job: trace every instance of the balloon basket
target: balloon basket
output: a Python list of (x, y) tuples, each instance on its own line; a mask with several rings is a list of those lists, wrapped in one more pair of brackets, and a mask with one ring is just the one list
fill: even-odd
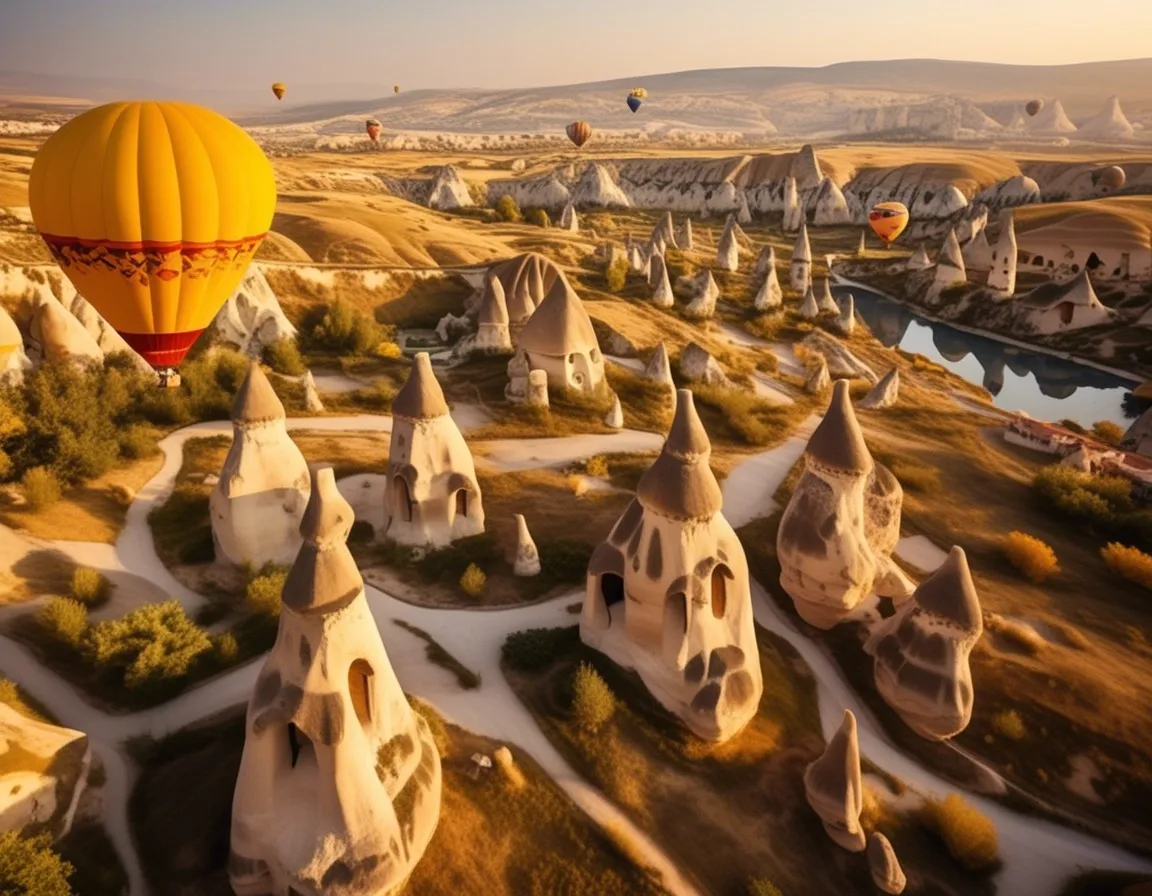
[(178, 388), (181, 384), (181, 378), (178, 372), (172, 368), (167, 368), (157, 371), (158, 379), (158, 384), (160, 388)]

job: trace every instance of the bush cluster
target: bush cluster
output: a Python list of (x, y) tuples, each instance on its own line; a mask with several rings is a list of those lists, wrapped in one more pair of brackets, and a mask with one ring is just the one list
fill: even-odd
[(1137, 508), (1132, 498), (1130, 482), (1122, 477), (1110, 476), (1095, 476), (1057, 465), (1051, 465), (1039, 471), (1033, 481), (1033, 489), (1061, 515), (1077, 523), (1086, 524), (1099, 533), (1106, 533), (1135, 543), (1152, 542), (1152, 508)]
[(599, 730), (614, 714), (616, 707), (616, 698), (607, 684), (597, 671), (589, 663), (581, 663), (574, 672), (572, 683), (572, 710), (574, 718), (580, 727), (592, 732)]
[(1102, 558), (1109, 569), (1130, 581), (1152, 592), (1152, 556), (1136, 548), (1117, 543), (1110, 543), (1100, 550)]
[(510, 195), (504, 195), (499, 198), (494, 207), (495, 212), (497, 219), (504, 222), (515, 223), (522, 220), (522, 216), (520, 208), (515, 198)]
[(578, 640), (578, 630), (575, 626), (567, 628), (539, 628), (512, 633), (505, 641), (502, 647), (502, 661), (512, 669), (524, 672), (537, 672), (547, 668), (562, 649), (574, 640)]
[(73, 892), (68, 881), (74, 870), (73, 866), (53, 851), (51, 837), (46, 834), (25, 838), (15, 830), (0, 834), (0, 893), (16, 896), (72, 896)]
[(1004, 539), (1003, 548), (1006, 557), (1013, 566), (1032, 582), (1040, 584), (1059, 571), (1058, 560), (1052, 548), (1043, 541), (1021, 531), (1013, 531)]
[(629, 268), (628, 261), (622, 258), (618, 258), (606, 268), (605, 277), (608, 291), (617, 294), (621, 292), (625, 285)]
[(469, 565), (460, 578), (459, 585), (466, 595), (474, 599), (479, 599), (483, 594), (487, 579), (486, 575), (480, 567), (473, 563)]
[(985, 870), (998, 861), (998, 834), (994, 823), (956, 793), (951, 793), (943, 800), (929, 800), (924, 807), (925, 821), (943, 840), (951, 856), (967, 869), (973, 871)]
[(302, 321), (300, 332), (305, 348), (345, 356), (363, 356), (377, 353), (382, 345), (391, 342), (392, 334), (391, 330), (341, 299), (337, 299), (329, 304), (313, 306)]

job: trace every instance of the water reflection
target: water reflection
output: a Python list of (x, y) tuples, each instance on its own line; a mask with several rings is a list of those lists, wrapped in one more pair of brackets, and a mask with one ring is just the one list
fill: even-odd
[(921, 354), (991, 393), (997, 406), (1009, 411), (1022, 410), (1034, 417), (1045, 420), (1071, 419), (1085, 426), (1104, 419), (1124, 425), (1128, 422), (1124, 411), (1125, 397), (1132, 387), (1130, 382), (1107, 373), (1062, 359), (1025, 350), (918, 317), (909, 308), (858, 288), (835, 287), (833, 291), (837, 298), (852, 292), (858, 315), (885, 346)]

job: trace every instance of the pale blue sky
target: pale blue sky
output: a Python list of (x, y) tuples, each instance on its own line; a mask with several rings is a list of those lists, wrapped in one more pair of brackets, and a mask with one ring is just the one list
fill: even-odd
[(408, 88), (541, 86), (701, 68), (770, 65), (818, 66), (840, 61), (897, 58), (942, 58), (1030, 64), (1052, 64), (1152, 56), (1152, 2), (1141, 0), (651, 0), (286, 0), (0, 0), (0, 70), (83, 76), (144, 78), (173, 86), (226, 89), (279, 80), (297, 84), (400, 83)]

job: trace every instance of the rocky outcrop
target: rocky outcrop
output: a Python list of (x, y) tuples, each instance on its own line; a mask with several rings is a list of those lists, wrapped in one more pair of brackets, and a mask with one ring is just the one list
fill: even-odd
[(475, 206), (467, 184), (463, 179), (458, 169), (450, 165), (441, 168), (433, 180), (428, 201), (428, 208), (443, 210), (455, 210)]
[(510, 331), (514, 341), (548, 291), (563, 274), (559, 267), (549, 259), (537, 253), (529, 252), (495, 264), (489, 270), (489, 274), (499, 279), (504, 293)]
[(992, 254), (990, 269), (987, 280), (987, 287), (990, 291), (1003, 297), (1011, 297), (1015, 291), (1018, 249), (1013, 216), (1009, 212), (1003, 216), (1000, 232)]
[(798, 237), (794, 245), (790, 265), (790, 285), (796, 291), (802, 293), (808, 289), (811, 279), (812, 256), (806, 224), (802, 223)]
[(1085, 268), (1069, 281), (1062, 283), (1045, 283), (1023, 296), (1018, 306), (1022, 319), (1038, 333), (1050, 334), (1096, 326), (1107, 322), (1115, 318), (1115, 313), (1100, 302), (1092, 285), (1088, 272)]
[(991, 269), (993, 261), (993, 250), (987, 239), (986, 231), (982, 228), (973, 236), (963, 248), (962, 257), (966, 272), (988, 273)]
[(1111, 96), (1106, 102), (1101, 112), (1081, 124), (1076, 135), (1081, 139), (1094, 139), (1112, 141), (1128, 141), (1134, 138), (1135, 130), (1123, 111), (1118, 96)]
[(550, 172), (542, 176), (520, 180), (490, 181), (488, 188), (488, 204), (493, 205), (504, 195), (511, 195), (521, 208), (544, 208), (552, 211), (562, 209), (572, 203), (572, 194), (569, 188), (558, 176), (556, 172)]
[(898, 896), (904, 892), (907, 880), (888, 837), (875, 830), (868, 839), (867, 852), (869, 866), (874, 885), (883, 893)]
[(42, 360), (54, 363), (67, 363), (79, 366), (100, 366), (103, 362), (103, 353), (93, 337), (83, 325), (51, 295), (41, 295), (34, 309), (30, 327), (30, 336), (39, 346)]
[(859, 409), (878, 410), (894, 406), (898, 400), (899, 392), (899, 371), (898, 367), (893, 367), (869, 392), (858, 404)]
[(614, 395), (613, 405), (604, 420), (605, 425), (613, 429), (623, 429), (624, 421), (621, 404), (618, 395)]
[(319, 396), (312, 372), (310, 369), (305, 371), (302, 382), (303, 387), (305, 408), (310, 413), (324, 413), (324, 406)]
[(810, 144), (806, 144), (794, 156), (791, 165), (790, 175), (796, 182), (798, 190), (805, 191), (817, 188), (824, 181), (824, 176), (814, 149)]
[(774, 263), (770, 263), (767, 268), (767, 273), (754, 299), (754, 306), (756, 310), (762, 312), (778, 310), (783, 307), (783, 295)]
[(266, 346), (283, 339), (296, 339), (297, 330), (284, 313), (261, 268), (255, 264), (251, 264), (243, 279), (218, 312), (212, 326), (213, 341), (235, 348), (253, 358), (259, 358)]
[(73, 316), (80, 322), (93, 338), (105, 356), (115, 353), (125, 354), (140, 371), (151, 374), (154, 369), (129, 346), (127, 342), (121, 337), (83, 296), (78, 294), (72, 298), (70, 309)]
[(805, 222), (804, 208), (800, 203), (797, 185), (794, 178), (790, 177), (785, 180), (783, 198), (783, 210), (782, 227), (787, 232), (794, 232), (802, 228)]
[(951, 218), (969, 207), (968, 197), (953, 183), (942, 179), (932, 166), (914, 163), (902, 167), (870, 169), (858, 175), (846, 186), (845, 195), (850, 202), (854, 200), (862, 212), (883, 201), (899, 201), (907, 207), (912, 222), (924, 222)]
[(830, 177), (824, 177), (811, 203), (811, 219), (814, 226), (835, 226), (851, 224), (853, 220), (853, 215), (844, 195), (840, 189)]
[(592, 162), (587, 165), (571, 192), (571, 203), (580, 208), (629, 208), (633, 204), (605, 166), (597, 162)]
[(763, 688), (753, 620), (749, 575), (743, 547), (721, 512), (722, 494), (709, 465), (711, 446), (688, 390), (679, 390), (674, 419), (660, 455), (639, 482), (636, 497), (590, 559), (580, 626), (581, 640), (627, 667), (635, 669), (653, 696), (698, 736), (711, 741), (726, 741), (739, 732), (756, 713)]
[(949, 287), (957, 283), (964, 283), (967, 279), (963, 256), (954, 229), (949, 228), (939, 255), (936, 262), (934, 277), (934, 286), (938, 291)]
[(924, 245), (920, 244), (912, 255), (908, 259), (905, 265), (906, 270), (914, 272), (928, 269), (933, 265)]
[(774, 269), (775, 265), (775, 251), (773, 246), (766, 244), (762, 248), (757, 257), (753, 272), (753, 277), (761, 277), (766, 275), (770, 269)]
[(840, 335), (846, 338), (853, 336), (856, 325), (856, 321), (854, 297), (848, 293), (841, 304), (838, 317), (836, 323), (836, 328)]
[(716, 267), (720, 270), (731, 272), (737, 271), (739, 267), (739, 247), (736, 237), (737, 221), (731, 214), (728, 218), (718, 246), (716, 257)]
[(1036, 180), (1025, 175), (1018, 175), (1003, 181), (1000, 181), (986, 188), (977, 194), (973, 202), (995, 211), (1041, 202), (1041, 190)]
[(918, 587), (910, 600), (898, 608), (894, 615), (876, 625), (865, 648), (875, 659), (874, 675), (877, 688), (886, 701), (913, 730), (928, 740), (943, 740), (957, 735), (968, 726), (974, 700), (969, 655), (983, 631), (981, 606), (963, 549), (954, 546), (944, 564)]
[(1126, 432), (1121, 443), (1123, 449), (1148, 457), (1152, 457), (1152, 408), (1142, 414), (1129, 428)]
[(302, 892), (341, 896), (398, 893), (423, 854), (439, 821), (441, 790), (441, 763), (429, 725), (410, 707), (393, 670), (365, 595), (363, 581), (345, 542), (353, 524), (353, 510), (338, 492), (331, 466), (314, 470), (309, 503), (299, 528), (303, 543), (286, 579), (277, 639), (259, 674), (247, 711), (244, 746), (233, 800), (228, 875), (235, 894)]
[(661, 254), (669, 248), (679, 248), (677, 236), (671, 212), (667, 210), (654, 227), (650, 238), (653, 243), (659, 243), (662, 247)]
[(692, 223), (690, 218), (686, 218), (682, 226), (676, 235), (676, 245), (684, 251), (694, 251), (694, 243)]
[(560, 229), (570, 232), (575, 233), (579, 232), (579, 226), (578, 215), (575, 207), (570, 201), (564, 207), (559, 224)]
[(797, 312), (799, 317), (806, 320), (815, 320), (820, 314), (819, 304), (817, 300), (811, 284), (809, 284), (806, 290), (801, 304)]
[(902, 602), (911, 592), (911, 584), (891, 558), (898, 538), (903, 491), (893, 475), (871, 458), (850, 401), (847, 380), (837, 380), (827, 413), (810, 438), (805, 454), (805, 469), (780, 522), (776, 551), (781, 567), (780, 585), (790, 595), (801, 618), (817, 628), (829, 629), (850, 616), (872, 592)]
[(592, 324), (594, 333), (599, 344), (605, 353), (611, 356), (627, 358), (635, 357), (637, 353), (637, 348), (627, 337), (610, 325), (602, 321), (593, 319)]
[(652, 303), (658, 307), (668, 308), (673, 307), (675, 300), (666, 265), (664, 255), (657, 254), (652, 257), (649, 274), (650, 282), (654, 282), (652, 296)]
[(1076, 132), (1077, 128), (1067, 117), (1060, 100), (1057, 99), (1045, 105), (1043, 109), (1026, 122), (1031, 133), (1038, 134), (1070, 134)]
[(4, 307), (0, 305), (0, 383), (8, 385), (18, 385), (23, 382), (25, 373), (33, 367), (25, 352), (22, 336), (17, 326)]
[[(49, 724), (26, 716), (4, 703), (0, 703), (0, 835), (9, 832), (43, 832), (54, 838), (67, 835), (73, 820), (75, 807), (85, 789), (90, 760), (88, 737), (82, 732)], [(32, 893), (9, 875), (21, 876), (20, 866), (13, 867), (11, 858), (6, 864), (4, 878), (13, 888), (4, 891), (14, 893)]]
[(513, 574), (519, 577), (532, 577), (538, 575), (541, 570), (541, 563), (537, 547), (529, 531), (525, 518), (522, 514), (514, 514), (517, 529), (516, 542), (513, 564)]
[(217, 560), (258, 570), (267, 564), (289, 566), (300, 546), (298, 530), (309, 497), (309, 475), (307, 461), (287, 433), (285, 410), (258, 362), (253, 361), (235, 399), (231, 413), (233, 432), (232, 443), (210, 497), (210, 518)]
[(807, 767), (804, 776), (804, 785), (808, 803), (821, 819), (827, 834), (837, 845), (851, 852), (860, 852), (865, 849), (866, 841), (860, 819), (863, 803), (863, 790), (856, 720), (851, 711), (845, 710), (844, 718), (838, 731), (828, 743), (822, 755)]
[(646, 379), (665, 384), (674, 391), (675, 387), (671, 372), (669, 359), (665, 342), (659, 342), (653, 355), (645, 367), (642, 376)]
[(818, 364), (809, 374), (805, 383), (805, 391), (809, 394), (820, 394), (831, 387), (831, 380), (826, 359), (822, 356), (819, 356)]
[(697, 382), (714, 386), (729, 387), (731, 383), (721, 367), (711, 354), (694, 342), (687, 344), (681, 355), (679, 365), (682, 377), (689, 382)]
[(695, 295), (686, 307), (684, 312), (686, 317), (697, 320), (711, 318), (715, 312), (716, 303), (720, 295), (719, 289), (712, 274), (711, 270), (705, 270), (695, 279)]
[(816, 330), (805, 338), (800, 345), (807, 351), (825, 356), (832, 378), (863, 379), (874, 385), (878, 379), (870, 366), (861, 360), (835, 338)]
[(829, 278), (826, 277), (821, 280), (816, 288), (815, 293), (820, 314), (839, 315), (840, 309), (831, 293)]
[(509, 315), (503, 286), (500, 279), (492, 274), (486, 277), (477, 314), (477, 330), (474, 342), (474, 349), (485, 352), (500, 353), (512, 351)]
[(526, 356), (531, 369), (545, 371), (550, 388), (570, 389), (585, 393), (595, 392), (604, 380), (604, 362), (592, 323), (583, 304), (562, 273), (556, 280), (517, 338), (516, 343), (518, 351)]

